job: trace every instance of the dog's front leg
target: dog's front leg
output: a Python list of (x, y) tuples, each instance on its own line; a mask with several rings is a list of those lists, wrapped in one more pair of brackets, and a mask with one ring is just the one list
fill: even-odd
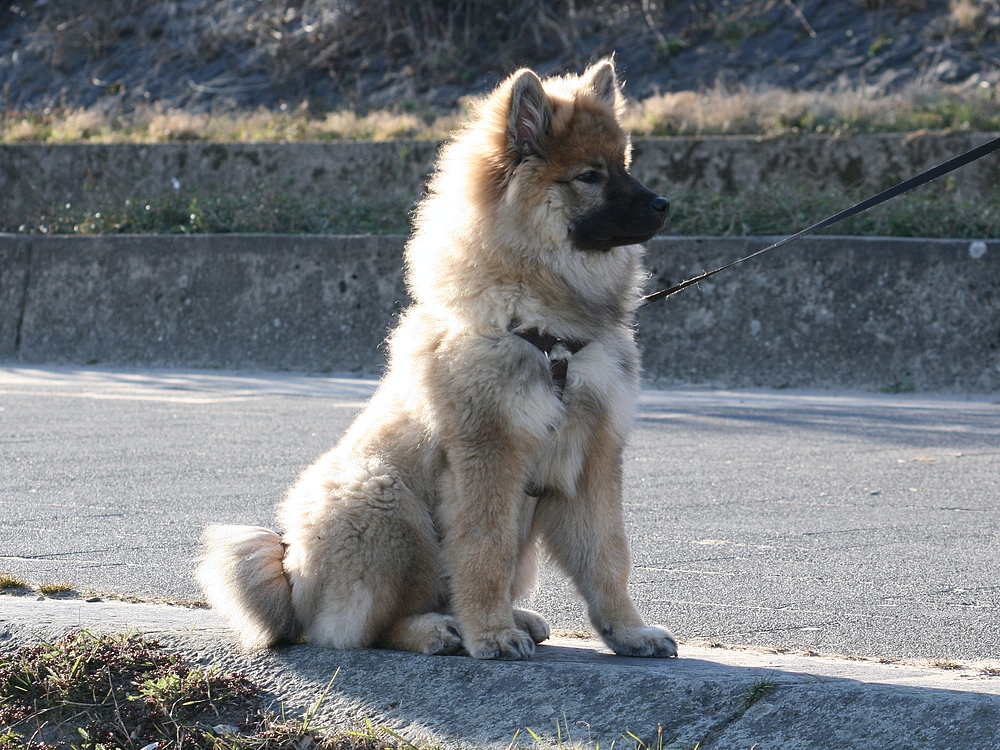
[(505, 441), (478, 441), (448, 451), (448, 469), (442, 476), (439, 521), (443, 533), (442, 548), (443, 560), (450, 580), (452, 607), (459, 623), (465, 648), (473, 657), (488, 659), (528, 659), (534, 653), (534, 640), (528, 632), (516, 626), (512, 603), (512, 593), (521, 547), (523, 507), (526, 501), (523, 490), (527, 460), (516, 446)]
[(631, 564), (623, 517), (621, 447), (598, 427), (575, 494), (571, 496), (555, 491), (540, 500), (536, 514), (536, 521), (547, 551), (572, 579), (586, 602), (591, 621), (605, 643), (618, 655), (666, 657), (677, 656), (675, 636), (662, 627), (646, 625), (628, 592), (627, 587)]

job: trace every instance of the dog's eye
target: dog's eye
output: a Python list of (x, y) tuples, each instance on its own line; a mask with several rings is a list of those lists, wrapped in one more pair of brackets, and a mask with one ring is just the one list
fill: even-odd
[(595, 184), (600, 183), (603, 179), (603, 175), (599, 172), (595, 170), (589, 170), (582, 173), (575, 178), (575, 180), (586, 184)]

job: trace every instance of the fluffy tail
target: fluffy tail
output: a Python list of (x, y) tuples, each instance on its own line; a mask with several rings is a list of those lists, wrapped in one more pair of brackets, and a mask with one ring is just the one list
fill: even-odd
[(208, 527), (202, 536), (203, 552), (196, 574), (197, 579), (210, 604), (230, 622), (243, 646), (249, 649), (267, 648), (283, 642), (293, 642), (299, 639), (300, 631), (293, 609), (290, 586), (283, 569), (284, 546), (278, 533), (260, 527), (215, 525)]

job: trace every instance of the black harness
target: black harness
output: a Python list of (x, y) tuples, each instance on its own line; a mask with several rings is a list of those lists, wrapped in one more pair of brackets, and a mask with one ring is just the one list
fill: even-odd
[(544, 354), (549, 363), (554, 392), (557, 397), (562, 400), (567, 378), (569, 359), (587, 345), (586, 341), (560, 338), (548, 333), (544, 333), (535, 328), (511, 330), (511, 332), (534, 346)]

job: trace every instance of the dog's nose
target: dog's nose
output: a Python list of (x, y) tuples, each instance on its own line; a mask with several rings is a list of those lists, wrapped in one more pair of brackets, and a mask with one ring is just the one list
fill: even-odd
[(650, 204), (654, 211), (661, 213), (666, 213), (670, 205), (670, 201), (666, 198), (662, 196), (655, 196)]

